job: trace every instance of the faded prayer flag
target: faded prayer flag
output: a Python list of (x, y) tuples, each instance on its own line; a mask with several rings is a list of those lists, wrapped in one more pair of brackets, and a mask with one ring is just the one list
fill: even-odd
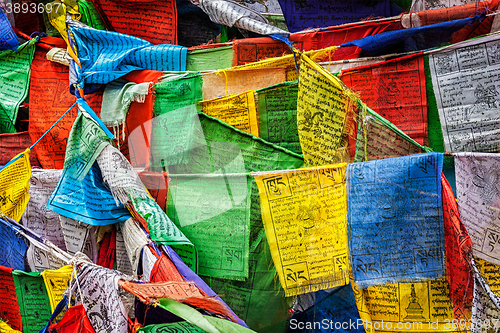
[(498, 183), (500, 176), (500, 158), (499, 154), (477, 153), (454, 153), (458, 211), (462, 221), (472, 241), (472, 247), (475, 256), (500, 266), (500, 235), (499, 216), (498, 212), (500, 208), (500, 187)]
[(435, 51), (429, 54), (429, 66), (432, 78), (432, 83), (435, 95), (444, 138), (444, 144), (446, 151), (459, 152), (471, 151), (482, 152), (498, 152), (498, 147), (500, 140), (500, 130), (496, 119), (500, 106), (500, 96), (496, 86), (493, 82), (500, 80), (500, 35), (492, 35), (478, 38), (462, 43), (449, 46)]

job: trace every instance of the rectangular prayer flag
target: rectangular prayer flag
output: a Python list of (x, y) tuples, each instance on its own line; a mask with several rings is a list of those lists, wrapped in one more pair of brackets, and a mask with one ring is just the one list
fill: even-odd
[(469, 41), (456, 44), (429, 53), (429, 64), (436, 101), (444, 137), (445, 151), (462, 152), (468, 151), (483, 152), (497, 152), (500, 141), (500, 127), (497, 120), (497, 116), (500, 109), (500, 95), (496, 83), (500, 78), (500, 35), (494, 35), (477, 38)]
[(23, 333), (38, 333), (47, 323), (52, 313), (49, 297), (41, 274), (36, 272), (32, 273), (27, 273), (17, 270), (12, 271), (23, 325)]
[[(353, 285), (354, 294), (364, 329), (368, 333), (382, 332), (387, 333), (400, 333), (404, 332), (413, 333), (444, 332), (449, 333), (468, 332), (455, 325), (461, 321), (456, 321), (453, 312), (453, 305), (450, 300), (449, 286), (445, 278), (432, 280), (407, 283), (388, 284), (361, 289), (357, 286)], [(467, 324), (465, 320), (461, 322)]]
[(346, 163), (318, 168), (253, 173), (261, 200), (262, 218), (272, 257), (286, 296), (292, 296), (345, 285), (349, 283), (347, 245), (347, 201), (345, 183)]
[(411, 55), (372, 65), (353, 68), (342, 72), (339, 78), (354, 92), (359, 93), (359, 97), (366, 105), (399, 128), (420, 144), (428, 145), (427, 122), (427, 101), (425, 85), (424, 62), (422, 55)]
[(254, 95), (254, 91), (252, 90), (246, 92), (213, 99), (200, 102), (201, 111), (211, 116), (221, 120), (228, 124), (248, 133), (259, 136), (258, 115)]
[(31, 169), (29, 158), (30, 149), (26, 149), (23, 153), (17, 155), (6, 165), (2, 168), (0, 168), (0, 211), (4, 214), (18, 222), (19, 222), (30, 198), (28, 191), (30, 187)]
[(19, 46), (16, 51), (8, 50), (0, 52), (0, 90), (3, 94), (0, 94), (0, 133), (16, 133), (15, 125), (19, 107), (24, 101), (28, 95), (30, 72), (30, 68), (34, 53), (36, 38)]
[(354, 108), (357, 107), (356, 98), (352, 92), (336, 77), (317, 64), (304, 54), (301, 59), (297, 103), (297, 122), (300, 142), (306, 163), (312, 166), (317, 166), (350, 160), (349, 154), (347, 150), (349, 136), (353, 136), (354, 129)]
[(500, 176), (500, 154), (476, 153), (459, 153), (454, 155), (458, 210), (462, 221), (472, 241), (472, 249), (477, 257), (500, 266), (500, 234), (499, 217), (498, 213), (500, 209), (500, 189), (498, 183)]
[(276, 144), (282, 147), (289, 149), (295, 153), (302, 154), (297, 127), (297, 105), (298, 85), (298, 81), (291, 81), (261, 89), (256, 91), (256, 99), (258, 103), (259, 136), (265, 140)]
[(441, 174), (444, 154), (428, 153), (350, 164), (347, 177), (349, 210), (349, 248), (354, 279), (360, 288), (381, 284), (439, 278), (444, 275), (444, 245), (443, 216), (441, 196)]

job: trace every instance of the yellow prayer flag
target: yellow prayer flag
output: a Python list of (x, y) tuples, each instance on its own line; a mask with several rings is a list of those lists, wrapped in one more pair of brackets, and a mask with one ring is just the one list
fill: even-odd
[(349, 283), (349, 265), (347, 251), (347, 203), (345, 178), (346, 163), (317, 168), (253, 173), (259, 190), (262, 218), (272, 257), (286, 296), (291, 296), (345, 285)]
[(64, 296), (64, 294), (69, 285), (73, 271), (73, 267), (71, 265), (67, 265), (57, 270), (47, 270), (42, 272), (42, 274), (49, 298), (52, 312), (54, 311), (57, 305), (61, 300)]
[(9, 323), (7, 323), (2, 320), (0, 320), (0, 333), (21, 333), (23, 332), (14, 329), (7, 324)]
[(357, 104), (355, 95), (337, 78), (303, 54), (300, 69), (297, 104), (297, 122), (300, 142), (306, 163), (311, 166), (317, 166), (349, 161), (348, 146), (348, 139), (355, 121), (354, 111)]
[[(68, 33), (66, 23), (66, 15), (70, 14), (72, 19), (79, 21), (81, 17), (78, 4), (76, 0), (56, 0), (49, 3), (45, 4), (45, 11), (47, 14), (50, 24), (59, 32), (61, 36), (65, 41), (68, 46), (70, 45), (68, 38)], [(68, 47), (68, 52), (71, 57), (78, 63), (79, 63), (77, 56), (73, 50), (72, 47)]]
[(357, 289), (356, 284), (352, 282), (355, 299), (366, 333), (382, 332), (386, 333), (413, 332), (465, 332), (454, 319), (453, 307), (449, 295), (449, 285), (445, 278), (421, 282), (392, 284), (369, 287), (365, 289)]
[(475, 257), (475, 261), (478, 268), (480, 272), (487, 282), (493, 292), (500, 296), (500, 266), (494, 264), (485, 260)]
[(221, 120), (241, 130), (259, 137), (257, 110), (255, 105), (254, 90), (213, 99), (200, 102), (203, 112), (211, 116)]
[(13, 158), (13, 160), (2, 169), (0, 169), (0, 212), (13, 219), (18, 222), (19, 222), (24, 211), (28, 203), (30, 196), (28, 192), (30, 186), (31, 170), (29, 159), (29, 148), (27, 150)]

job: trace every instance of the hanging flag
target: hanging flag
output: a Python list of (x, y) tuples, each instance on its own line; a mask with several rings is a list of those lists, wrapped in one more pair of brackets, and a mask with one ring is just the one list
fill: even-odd
[(130, 0), (126, 1), (110, 0), (93, 0), (92, 2), (96, 7), (97, 11), (101, 14), (107, 26), (110, 30), (144, 39), (153, 44), (170, 44), (185, 45), (183, 44), (178, 44), (177, 35), (178, 31), (177, 24), (177, 14), (176, 1), (172, 0), (162, 1), (155, 0), (149, 1), (138, 1)]
[(41, 273), (41, 275), (43, 278), (49, 299), (52, 313), (54, 312), (58, 303), (62, 300), (68, 287), (73, 273), (73, 268), (70, 264), (57, 270), (46, 270)]
[(498, 265), (500, 264), (499, 253), (500, 255), (500, 227), (498, 226), (500, 205), (500, 187), (498, 186), (499, 172), (497, 171), (500, 166), (500, 157), (498, 154), (476, 153), (459, 153), (454, 154), (455, 160), (455, 167), (458, 209), (460, 213), (460, 217), (472, 241), (472, 248), (475, 256)]
[(81, 15), (79, 11), (78, 4), (78, 0), (57, 0), (48, 3), (44, 6), (46, 17), (53, 29), (55, 28), (60, 35), (65, 41), (69, 45), (68, 35), (66, 21), (66, 17), (69, 16), (74, 20), (81, 20)]
[(47, 203), (47, 209), (51, 210), (63, 216), (95, 226), (111, 224), (124, 221), (131, 217), (129, 211), (121, 204), (117, 204), (111, 192), (105, 185), (102, 178), (102, 173), (97, 163), (94, 163), (87, 173), (82, 181), (77, 181), (64, 170), (58, 183)]
[(51, 316), (51, 305), (44, 281), (40, 273), (28, 273), (18, 270), (14, 270), (12, 273), (15, 285), (17, 297), (21, 314), (23, 330), (23, 333), (38, 333), (46, 324)]
[(70, 332), (87, 333), (95, 333), (95, 332), (88, 318), (87, 314), (83, 305), (79, 304), (68, 308), (64, 314), (64, 316), (60, 322), (52, 324), (49, 328), (49, 332), (58, 333)]
[(35, 45), (36, 39), (33, 39), (20, 46), (16, 51), (8, 50), (0, 52), (0, 88), (2, 92), (0, 96), (0, 133), (16, 133), (15, 125), (19, 107), (24, 101), (28, 95), (30, 72), (30, 67), (35, 49)]
[[(409, 332), (437, 332), (456, 333), (466, 331), (457, 324), (461, 322), (455, 319), (453, 311), (453, 306), (450, 300), (450, 292), (448, 282), (444, 278), (434, 280), (406, 283), (389, 284), (369, 287), (365, 289), (360, 289), (354, 284), (353, 289), (361, 320), (357, 322), (357, 329), (362, 325), (367, 333), (381, 332), (394, 333)], [(468, 324), (464, 319), (461, 324)]]
[(359, 93), (359, 97), (366, 105), (396, 126), (421, 145), (428, 145), (426, 84), (424, 72), (424, 60), (421, 54), (399, 57), (385, 62), (350, 69), (342, 72), (339, 78), (353, 91)]
[(347, 23), (355, 22), (372, 16), (385, 17), (398, 16), (403, 10), (388, 0), (369, 2), (361, 0), (353, 0), (348, 2), (337, 0), (332, 1), (328, 0), (304, 1), (299, 2), (293, 1), (279, 0), (280, 5), (290, 33), (308, 29), (335, 26)]
[(91, 83), (106, 84), (134, 70), (145, 69), (164, 71), (184, 71), (186, 67), (187, 48), (175, 45), (164, 44), (156, 45), (139, 38), (123, 34), (90, 28), (73, 20), (69, 25), (71, 30), (81, 67), (76, 66), (78, 82), (82, 87), (86, 84)]
[(253, 174), (258, 187), (261, 200), (262, 218), (272, 257), (286, 296), (292, 296), (345, 285), (349, 283), (348, 269), (349, 265), (347, 254), (347, 201), (345, 185), (345, 176), (346, 164), (339, 164), (328, 167), (272, 172), (261, 172)]
[(97, 227), (85, 223), (81, 223), (70, 218), (60, 215), (61, 228), (63, 233), (67, 251), (70, 255), (74, 255), (78, 252), (82, 252), (96, 264), (98, 256), (97, 239)]
[(500, 139), (500, 130), (495, 119), (500, 107), (498, 100), (499, 92), (492, 80), (496, 80), (496, 74), (500, 66), (500, 36), (494, 35), (477, 38), (434, 51), (429, 54), (429, 66), (432, 77), (432, 84), (436, 100), (443, 133), (445, 150), (455, 152), (473, 151), (478, 152), (497, 152)]
[(350, 155), (347, 149), (349, 138), (354, 136), (354, 109), (357, 105), (357, 97), (337, 78), (306, 56), (302, 54), (299, 78), (297, 105), (297, 123), (300, 142), (306, 163), (311, 166), (318, 166), (350, 160)]
[(444, 249), (443, 216), (441, 196), (441, 178), (443, 154), (429, 153), (359, 163), (349, 164), (347, 177), (349, 210), (349, 250), (354, 280), (360, 288), (381, 284), (400, 282), (413, 282), (425, 279), (439, 278), (444, 276)]
[(172, 133), (172, 139), (162, 142), (158, 142), (156, 148), (158, 152), (168, 151), (173, 142), (180, 141), (186, 133), (191, 133), (187, 142), (177, 154), (177, 160), (169, 160), (161, 155), (152, 157), (156, 161), (165, 161), (164, 165), (168, 168), (171, 181), (169, 187), (172, 198), (168, 203), (168, 215), (181, 230), (195, 245), (200, 259), (199, 273), (203, 275), (223, 277), (243, 278), (248, 275), (249, 192), (248, 173), (254, 170), (271, 170), (302, 167), (303, 162), (299, 156), (232, 127), (216, 119), (203, 114), (197, 115), (193, 106), (189, 111), (181, 110), (164, 114), (165, 119), (179, 120), (186, 119), (181, 124), (189, 130)]
[(297, 109), (298, 81), (291, 81), (257, 90), (255, 92), (258, 105), (259, 136), (265, 140), (290, 150), (298, 154), (302, 154), (297, 127)]
[[(85, 177), (101, 152), (109, 143), (109, 131), (102, 125), (98, 124), (93, 117), (95, 115), (86, 102), (82, 100), (79, 104), (80, 106), (80, 112), (71, 129), (68, 139), (64, 164), (64, 173), (76, 181), (82, 181)], [(88, 114), (87, 110), (92, 112)]]
[(22, 224), (40, 236), (50, 241), (62, 250), (66, 251), (66, 247), (60, 221), (58, 214), (50, 210), (46, 209), (46, 205), (60, 178), (63, 170), (33, 169), (30, 181), (30, 199), (22, 217)]
[(402, 131), (389, 121), (382, 117), (362, 103), (358, 108), (358, 127), (354, 157), (354, 161), (357, 162), (381, 159), (415, 154), (427, 152), (431, 152), (430, 148), (422, 146)]
[[(69, 67), (45, 59), (47, 51), (41, 47), (37, 47), (31, 69), (29, 104), (29, 133), (32, 141), (36, 142), (73, 104), (76, 98), (69, 93)], [(38, 142), (34, 149), (42, 167), (46, 169), (62, 169), (63, 167), (68, 138), (74, 121), (78, 115), (78, 108), (74, 107)], [(86, 100), (92, 109), (99, 115), (101, 109), (102, 93), (95, 94), (86, 96)], [(65, 47), (63, 39), (45, 37), (40, 40), (51, 46)]]
[(79, 297), (76, 298), (78, 303), (83, 305), (87, 313), (87, 315), (96, 333), (104, 333), (127, 332), (128, 309), (126, 309), (120, 297), (120, 293), (118, 281), (121, 279), (126, 280), (130, 280), (131, 278), (113, 270), (82, 262), (76, 274), (80, 288), (78, 289)]
[(201, 111), (211, 116), (221, 120), (234, 127), (258, 137), (259, 135), (259, 129), (257, 121), (258, 117), (257, 109), (255, 104), (254, 91), (252, 90), (246, 92), (208, 100), (201, 101), (200, 104)]
[(441, 179), (442, 187), (443, 209), (445, 239), (446, 251), (446, 274), (447, 280), (450, 286), (450, 298), (453, 304), (455, 318), (462, 320), (467, 320), (471, 315), (473, 288), (473, 284), (474, 278), (470, 268), (469, 258), (472, 252), (472, 242), (465, 227), (461, 222), (458, 208), (456, 200), (450, 185), (447, 180), (443, 175)]
[(17, 155), (8, 163), (2, 168), (0, 168), (0, 211), (4, 214), (18, 222), (20, 221), (26, 207), (30, 198), (28, 191), (30, 187), (31, 169), (29, 158), (30, 149), (26, 149), (23, 153)]

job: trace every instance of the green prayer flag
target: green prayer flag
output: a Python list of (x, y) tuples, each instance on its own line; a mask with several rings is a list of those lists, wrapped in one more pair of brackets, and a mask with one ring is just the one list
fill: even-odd
[(163, 298), (165, 299), (159, 299), (159, 304), (158, 306), (185, 320), (190, 323), (195, 325), (208, 333), (246, 333), (255, 332), (251, 330), (231, 321), (215, 317), (207, 316), (203, 316), (200, 312), (189, 306), (175, 301), (171, 299)]
[[(196, 114), (194, 106), (187, 110), (174, 111), (186, 116), (175, 129), (179, 135), (163, 142), (155, 142), (158, 151), (164, 149), (170, 152), (171, 146), (183, 141), (176, 158), (171, 160), (172, 164), (166, 165), (171, 179), (169, 187), (170, 196), (167, 213), (172, 220), (195, 246), (198, 254), (199, 264), (199, 274), (210, 276), (242, 280), (248, 276), (248, 268), (250, 208), (249, 185), (250, 179), (249, 172), (256, 171), (291, 169), (302, 167), (304, 159), (299, 155), (230, 126), (219, 120), (202, 113)], [(175, 139), (181, 135), (187, 135), (184, 139)], [(165, 156), (159, 159), (165, 161), (169, 156)]]
[(259, 112), (259, 130), (261, 138), (302, 155), (297, 126), (297, 107), (298, 81), (291, 81), (256, 90)]
[(83, 0), (78, 1), (80, 15), (82, 15), (80, 21), (90, 27), (101, 30), (106, 30), (105, 25), (95, 7), (91, 1)]
[[(260, 211), (260, 199), (256, 183), (252, 180), (251, 193), (250, 224), (250, 239), (249, 272), (248, 278), (243, 281), (234, 281), (226, 279), (205, 277), (204, 279), (216, 293), (220, 295), (229, 307), (252, 329), (265, 332), (267, 328), (277, 323), (283, 322), (283, 328), (279, 331), (283, 331), (288, 309), (284, 291), (279, 282), (266, 238)], [(267, 330), (269, 333), (274, 330)]]
[[(36, 37), (20, 46), (16, 51), (8, 50), (0, 52), (0, 133), (16, 133), (15, 125), (19, 107), (28, 95), (31, 65), (34, 56)], [(41, 94), (48, 94), (53, 92), (47, 90), (43, 91), (31, 92)]]
[(232, 44), (227, 46), (224, 46), (212, 48), (208, 48), (188, 51), (187, 58), (187, 71), (198, 71), (215, 70), (224, 69), (232, 67), (233, 55), (233, 48)]
[(102, 151), (110, 142), (109, 138), (104, 131), (86, 112), (80, 111), (73, 124), (68, 138), (64, 166), (70, 176), (80, 182), (87, 174), (96, 159)]
[(154, 87), (156, 95), (155, 99), (154, 112), (155, 117), (159, 116), (167, 112), (191, 105), (195, 104), (203, 99), (203, 90), (202, 92), (203, 80), (201, 74), (197, 73), (186, 73), (182, 74), (171, 74), (166, 77), (163, 82), (157, 83)]
[(22, 319), (23, 333), (38, 333), (47, 323), (52, 313), (50, 302), (43, 278), (39, 272), (26, 273), (26, 272), (15, 270), (12, 272)]

